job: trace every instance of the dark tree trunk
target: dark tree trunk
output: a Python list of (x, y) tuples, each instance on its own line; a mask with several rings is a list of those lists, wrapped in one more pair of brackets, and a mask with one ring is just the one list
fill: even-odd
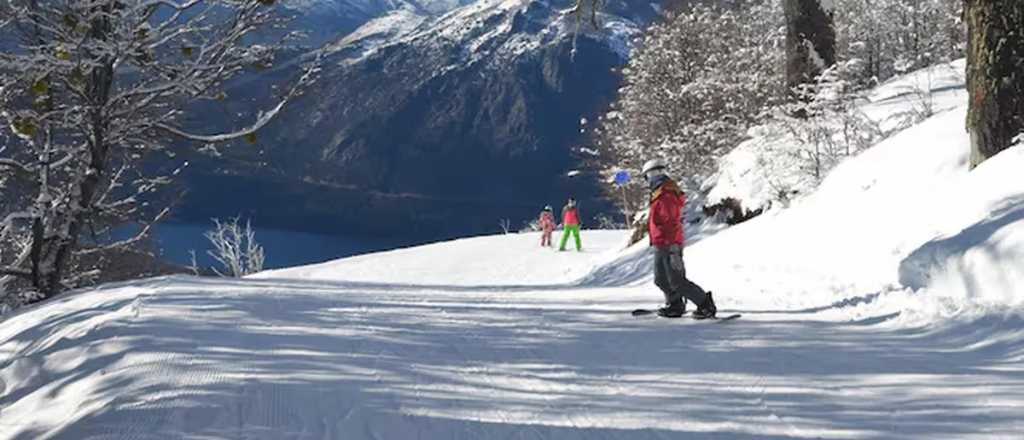
[[(72, 255), (78, 248), (79, 238), (90, 217), (95, 214), (94, 204), (102, 182), (107, 176), (110, 145), (107, 137), (109, 126), (106, 112), (108, 107), (114, 78), (114, 60), (108, 54), (95, 54), (94, 59), (96, 63), (89, 76), (86, 94), (91, 108), (87, 110), (89, 134), (87, 142), (89, 154), (86, 172), (77, 185), (75, 197), (77, 204), (60, 218), (50, 219), (49, 237), (43, 236), (41, 254), (38, 258), (33, 247), (33, 285), (43, 296), (35, 301), (42, 301), (58, 294), (65, 288), (63, 281), (72, 262)], [(109, 17), (102, 15), (92, 22), (89, 36), (97, 40), (106, 40), (112, 31)], [(99, 7), (109, 14), (116, 3), (111, 2)], [(34, 234), (34, 240), (39, 240), (40, 234)]]
[(1024, 132), (1024, 0), (966, 0), (965, 16), (968, 26), (968, 56), (967, 77), (970, 102), (967, 126), (970, 135), (971, 151), (970, 163), (972, 168), (1001, 151), (1011, 146), (1013, 139)]
[(786, 34), (786, 54), (787, 62), (785, 79), (787, 88), (791, 90), (801, 85), (813, 82), (825, 68), (832, 66), (835, 62), (835, 35), (832, 15), (821, 7), (819, 0), (785, 0)]

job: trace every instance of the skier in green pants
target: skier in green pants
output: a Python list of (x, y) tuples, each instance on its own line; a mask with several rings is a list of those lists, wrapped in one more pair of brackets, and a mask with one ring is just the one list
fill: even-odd
[(582, 245), (580, 235), (580, 219), (577, 207), (576, 202), (573, 198), (569, 198), (567, 205), (563, 208), (562, 213), (563, 234), (560, 245), (559, 251), (565, 251), (570, 234), (574, 236), (577, 251), (582, 252)]

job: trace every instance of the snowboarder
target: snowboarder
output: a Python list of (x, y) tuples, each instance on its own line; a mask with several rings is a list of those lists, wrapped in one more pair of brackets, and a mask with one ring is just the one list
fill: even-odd
[(559, 251), (565, 251), (569, 236), (573, 235), (575, 242), (577, 251), (582, 252), (582, 247), (580, 235), (580, 220), (578, 209), (574, 198), (569, 198), (567, 204), (562, 211), (562, 216), (563, 234), (560, 245)]
[(651, 193), (648, 226), (651, 246), (655, 248), (655, 260), (654, 265), (655, 283), (664, 293), (666, 305), (658, 310), (658, 315), (666, 317), (679, 317), (686, 313), (686, 300), (688, 299), (698, 305), (698, 309), (692, 314), (695, 319), (715, 318), (717, 310), (711, 294), (687, 278), (683, 261), (684, 232), (682, 222), (682, 213), (685, 206), (686, 196), (675, 181), (668, 176), (666, 162), (654, 158), (644, 164), (642, 171), (648, 182)]
[(545, 206), (538, 219), (538, 224), (542, 231), (541, 242), (541, 247), (552, 247), (552, 235), (556, 225), (553, 213), (553, 208), (549, 205)]

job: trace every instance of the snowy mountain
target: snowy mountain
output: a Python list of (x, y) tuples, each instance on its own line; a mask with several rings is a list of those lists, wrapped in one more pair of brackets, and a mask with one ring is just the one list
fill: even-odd
[[(655, 305), (662, 299), (650, 278), (651, 253), (644, 243), (625, 249), (626, 231), (584, 231), (585, 253), (541, 250), (537, 233), (479, 237), (268, 272), (241, 280), (180, 277), (158, 278), (79, 291), (0, 319), (0, 439), (244, 438), (251, 439), (482, 439), (498, 438), (587, 439), (717, 438), (1010, 439), (1024, 430), (1024, 297), (1018, 287), (1024, 283), (1024, 144), (1009, 149), (969, 172), (964, 98), (949, 107), (841, 164), (819, 186), (792, 204), (725, 230), (692, 224), (685, 253), (689, 277), (714, 292), (721, 313), (742, 312), (742, 319), (720, 324), (628, 316), (630, 309)], [(911, 108), (914, 97), (882, 90), (868, 107), (886, 118)], [(963, 97), (962, 82), (951, 91)]]
[(281, 3), (286, 8), (298, 11), (304, 14), (323, 14), (352, 15), (360, 13), (370, 16), (379, 16), (392, 11), (405, 9), (430, 14), (440, 14), (473, 2), (473, 0), (287, 0)]
[(291, 30), (300, 30), (309, 34), (306, 44), (317, 47), (327, 42), (341, 38), (368, 22), (391, 13), (402, 11), (422, 17), (436, 16), (473, 2), (473, 0), (287, 0), (280, 3), (283, 14), (292, 18)]
[[(609, 2), (602, 17), (600, 30), (581, 25), (578, 33), (575, 19), (562, 14), (569, 1), (521, 0), (481, 0), (440, 15), (419, 13), (441, 7), (396, 8), (325, 46), (326, 68), (318, 85), (261, 135), (259, 149), (246, 145), (225, 152), (226, 157), (197, 179), (204, 191), (186, 203), (185, 215), (200, 221), (227, 213), (250, 212), (261, 224), (286, 228), (316, 228), (393, 234), (413, 226), (419, 235), (463, 235), (493, 231), (498, 218), (512, 218), (517, 225), (545, 204), (558, 204), (571, 194), (585, 200), (597, 193), (593, 180), (565, 178), (565, 173), (577, 164), (571, 150), (582, 140), (579, 121), (601, 111), (614, 94), (620, 81), (614, 70), (624, 63), (630, 37), (656, 15), (656, 8), (648, 2)], [(209, 113), (230, 115), (262, 99), (266, 84), (249, 83), (231, 95), (239, 98)], [(277, 207), (298, 193), (332, 201), (284, 213)], [(237, 197), (237, 187), (257, 187), (261, 197)], [(603, 202), (591, 201), (585, 215), (599, 213)], [(252, 184), (227, 183), (224, 174), (234, 181), (250, 179)]]

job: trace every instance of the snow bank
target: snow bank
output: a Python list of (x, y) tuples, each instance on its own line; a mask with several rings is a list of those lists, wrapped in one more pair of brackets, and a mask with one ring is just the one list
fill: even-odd
[[(789, 128), (775, 124), (753, 127), (748, 133), (749, 139), (721, 159), (719, 172), (704, 185), (711, 190), (707, 202), (714, 205), (727, 197), (740, 200), (745, 208), (752, 210), (770, 207), (784, 207), (790, 200), (801, 198), (814, 192), (819, 183), (808, 170), (808, 160), (800, 158), (809, 147), (802, 145)], [(959, 60), (949, 63), (941, 64), (890, 80), (868, 93), (859, 104), (859, 111), (883, 131), (892, 132), (901, 129), (912, 119), (931, 113), (940, 114), (959, 108), (966, 103), (965, 74), (966, 60)]]
[[(964, 126), (967, 102), (963, 87), (962, 60), (896, 79), (875, 90), (864, 109), (878, 120), (888, 120), (918, 104), (920, 87), (931, 87), (935, 116), (903, 131), (839, 165), (812, 194), (794, 200), (790, 209), (778, 209), (696, 246), (689, 253), (702, 276), (729, 292), (741, 292), (753, 288), (763, 293), (763, 300), (749, 301), (754, 306), (790, 309), (797, 307), (843, 309), (838, 312), (851, 320), (872, 316), (900, 316), (897, 321), (907, 324), (947, 324), (951, 315), (968, 320), (990, 315), (1024, 312), (1024, 293), (1019, 290), (1024, 274), (1024, 186), (1019, 174), (1024, 167), (1024, 148), (1014, 147), (969, 172), (969, 142)], [(716, 191), (719, 198), (726, 194), (757, 203), (770, 199), (771, 178), (786, 179), (792, 176), (762, 168), (759, 153), (785, 144), (786, 138), (773, 138), (755, 130), (756, 137), (726, 158)]]
[(956, 202), (950, 203), (948, 215), (958, 220), (943, 226), (941, 233), (909, 254), (902, 262), (899, 269), (900, 283), (918, 292), (909, 309), (924, 309), (935, 315), (947, 315), (960, 312), (971, 317), (987, 314), (1020, 313), (1024, 306), (1024, 263), (1024, 204), (1024, 185), (1019, 177), (1020, 170), (1024, 169), (1024, 147), (1018, 146), (1001, 153), (978, 167), (959, 185), (947, 195)]
[[(915, 99), (919, 97), (911, 95), (927, 94), (930, 90), (932, 95), (938, 95), (944, 92), (964, 89), (965, 82), (966, 59), (961, 59), (948, 63), (940, 64), (926, 68), (901, 76), (893, 78), (877, 87), (868, 94), (870, 103), (878, 103), (888, 100), (894, 100), (894, 104), (899, 104), (899, 98), (908, 98)], [(945, 102), (944, 107), (948, 106), (949, 102)]]

